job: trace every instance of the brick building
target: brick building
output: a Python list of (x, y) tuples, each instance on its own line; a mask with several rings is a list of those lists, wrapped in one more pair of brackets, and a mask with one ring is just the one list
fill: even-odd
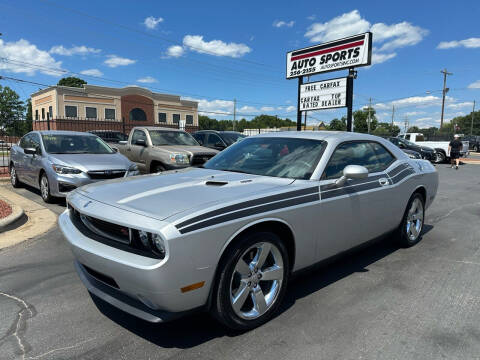
[(186, 128), (198, 128), (198, 102), (185, 100), (176, 95), (156, 93), (144, 88), (133, 86), (121, 88), (115, 88), (90, 85), (85, 84), (83, 88), (53, 86), (39, 91), (31, 95), (33, 120), (33, 130), (53, 129), (85, 131), (99, 129), (122, 130), (127, 133), (134, 126), (140, 126), (153, 125)]

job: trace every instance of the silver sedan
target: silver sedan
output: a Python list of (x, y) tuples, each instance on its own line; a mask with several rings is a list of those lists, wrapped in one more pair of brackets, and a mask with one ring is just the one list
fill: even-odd
[(10, 154), (9, 167), (11, 182), (15, 188), (24, 183), (40, 189), (41, 195), (45, 202), (51, 202), (54, 197), (65, 197), (67, 193), (85, 184), (103, 180), (129, 176), (138, 174), (138, 168), (124, 156), (117, 153), (98, 137), (92, 134), (69, 131), (34, 131), (27, 134), (20, 140), (18, 145), (12, 146)]
[(217, 319), (228, 327), (243, 330), (254, 328), (269, 320), (278, 310), (286, 291), (289, 279), (293, 273), (385, 234), (393, 232), (401, 245), (407, 247), (416, 244), (421, 238), (425, 211), (435, 198), (438, 182), (436, 170), (428, 161), (410, 158), (394, 145), (381, 138), (362, 134), (335, 132), (285, 132), (250, 137), (228, 148), (206, 163), (203, 168), (182, 170), (86, 186), (70, 194), (67, 199), (68, 209), (60, 216), (59, 224), (74, 253), (76, 270), (88, 290), (112, 305), (149, 322), (163, 322), (195, 309), (207, 309)]

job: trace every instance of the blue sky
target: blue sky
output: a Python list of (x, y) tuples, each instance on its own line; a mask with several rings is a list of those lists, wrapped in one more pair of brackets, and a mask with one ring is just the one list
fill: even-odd
[[(326, 2), (296, 1), (240, 1), (230, 4), (224, 1), (184, 1), (180, 2), (140, 1), (133, 2), (111, 1), (0, 1), (0, 74), (43, 84), (55, 84), (62, 75), (80, 75), (91, 84), (122, 87), (128, 85), (144, 86), (154, 91), (171, 93), (198, 100), (205, 114), (218, 118), (230, 118), (216, 113), (231, 113), (236, 97), (238, 118), (248, 118), (263, 113), (296, 119), (297, 80), (285, 80), (285, 55), (287, 51), (371, 30), (374, 34), (374, 64), (368, 68), (359, 68), (354, 88), (354, 110), (365, 106), (371, 98), (381, 121), (390, 121), (392, 105), (396, 105), (395, 120), (401, 125), (407, 115), (410, 125), (429, 126), (439, 125), (443, 67), (454, 74), (447, 79), (449, 89), (445, 119), (471, 112), (473, 99), (480, 101), (480, 28), (478, 24), (480, 5), (478, 1)], [(346, 114), (346, 109), (309, 112), (308, 123), (313, 124)], [(13, 88), (25, 99), (40, 86), (8, 80), (0, 83)], [(311, 81), (344, 76), (346, 70), (313, 76)]]

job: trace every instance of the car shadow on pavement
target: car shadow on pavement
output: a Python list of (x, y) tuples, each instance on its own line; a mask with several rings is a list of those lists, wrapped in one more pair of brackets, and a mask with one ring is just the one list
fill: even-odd
[[(29, 185), (25, 184), (21, 184), (21, 187), (28, 191), (38, 195), (38, 200), (43, 201), (42, 199), (40, 190)], [(52, 201), (53, 204), (55, 204), (66, 207), (66, 203), (65, 198), (61, 197), (54, 197)]]
[[(241, 333), (226, 329), (205, 312), (195, 313), (171, 322), (160, 324), (149, 323), (128, 314), (112, 306), (94, 295), (90, 294), (99, 311), (108, 318), (129, 331), (158, 346), (166, 348), (179, 348), (184, 349), (194, 347), (218, 337), (239, 335)], [(368, 266), (400, 249), (389, 235), (372, 241), (360, 247), (328, 260), (322, 262), (303, 272), (304, 276), (300, 277), (294, 277), (289, 285), (283, 303), (277, 316), (294, 306), (297, 300), (305, 297), (356, 272), (366, 272)], [(434, 227), (425, 223), (423, 232), (423, 236)]]

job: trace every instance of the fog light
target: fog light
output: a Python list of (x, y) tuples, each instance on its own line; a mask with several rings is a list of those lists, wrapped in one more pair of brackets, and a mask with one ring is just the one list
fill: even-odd
[(143, 246), (148, 249), (150, 248), (149, 237), (149, 236), (148, 232), (140, 230), (138, 230), (139, 239)]

